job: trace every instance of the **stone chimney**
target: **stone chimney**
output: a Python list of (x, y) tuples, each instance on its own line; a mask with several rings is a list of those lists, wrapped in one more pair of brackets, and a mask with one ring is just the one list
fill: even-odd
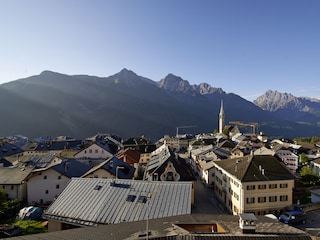
[(242, 228), (242, 233), (255, 233), (256, 229), (256, 223), (257, 219), (253, 213), (244, 213), (239, 215), (240, 219), (239, 220), (239, 226), (241, 230)]

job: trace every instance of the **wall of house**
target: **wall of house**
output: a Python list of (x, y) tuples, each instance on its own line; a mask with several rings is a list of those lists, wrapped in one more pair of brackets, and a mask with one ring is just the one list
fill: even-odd
[(280, 181), (269, 181), (253, 182), (243, 183), (242, 190), (243, 188), (243, 196), (244, 212), (249, 213), (254, 213), (257, 215), (264, 215), (269, 213), (278, 214), (288, 206), (293, 205), (293, 194), (292, 190), (294, 187), (294, 180), (284, 180)]
[(147, 164), (149, 161), (151, 157), (151, 153), (141, 153), (140, 156), (139, 163), (143, 164)]
[(24, 152), (24, 156), (31, 156), (29, 157), (36, 156), (44, 156), (48, 154), (49, 153), (56, 153), (54, 154), (58, 155), (63, 151), (61, 150), (48, 150), (38, 151), (32, 150), (28, 150)]
[(81, 151), (75, 155), (75, 158), (97, 158), (106, 159), (112, 157), (112, 154), (107, 151), (99, 146), (95, 144), (92, 144), (87, 148)]
[(32, 203), (34, 202), (40, 204), (48, 204), (52, 202), (64, 189), (70, 181), (70, 179), (58, 172), (52, 169), (49, 169), (44, 171), (39, 172), (35, 172), (30, 178), (27, 183), (27, 191), (28, 203)]
[(55, 221), (51, 220), (49, 220), (48, 223), (48, 232), (61, 231), (62, 229), (62, 223), (60, 222)]
[(26, 189), (27, 191), (27, 186), (26, 182), (24, 182), (19, 185), (1, 185), (1, 189), (2, 188), (4, 193), (7, 198), (12, 199), (17, 199), (22, 201), (26, 201), (27, 197), (27, 194)]
[(319, 164), (315, 162), (311, 161), (310, 166), (310, 168), (314, 170), (316, 175), (316, 176), (320, 177), (320, 164)]
[(296, 171), (298, 168), (299, 157), (295, 154), (288, 150), (280, 150), (276, 152), (276, 153), (286, 165), (286, 166), (294, 175), (296, 172)]

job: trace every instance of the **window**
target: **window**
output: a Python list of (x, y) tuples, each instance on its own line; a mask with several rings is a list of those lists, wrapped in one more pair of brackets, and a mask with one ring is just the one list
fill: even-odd
[(135, 195), (128, 195), (126, 201), (131, 202), (135, 202), (133, 201), (137, 198), (136, 197)]
[(89, 149), (89, 153), (92, 153), (92, 149)]
[(258, 189), (266, 189), (266, 185), (264, 184), (260, 184), (262, 185), (258, 185)]
[(11, 190), (14, 190), (14, 186), (11, 186)]
[(95, 149), (95, 153), (98, 153), (98, 149)]
[(45, 194), (48, 194), (50, 192), (47, 190), (46, 189)]
[(137, 201), (140, 203), (146, 203), (147, 201), (147, 197), (145, 196), (141, 196), (143, 195), (139, 196), (139, 197)]
[(247, 190), (254, 190), (255, 189), (255, 185), (248, 185), (247, 188)]
[(272, 189), (273, 189), (277, 188), (277, 184), (269, 184), (269, 188)]
[(56, 186), (56, 189), (59, 189), (60, 187), (58, 183)]
[(255, 202), (255, 201), (254, 197), (250, 197), (252, 198), (246, 198), (246, 203), (250, 204)]
[(58, 179), (61, 179), (61, 176), (58, 176)]
[(234, 192), (234, 197), (237, 199), (235, 200), (239, 200), (239, 195)]
[(280, 201), (288, 201), (288, 196), (287, 195), (284, 195), (280, 196)]
[(280, 184), (280, 188), (287, 188), (288, 186), (288, 184), (286, 183), (282, 184)]
[(43, 179), (47, 179), (47, 178), (46, 174), (43, 178)]
[(270, 196), (269, 198), (269, 202), (276, 202), (277, 200), (277, 196)]
[(266, 197), (258, 197), (258, 201), (259, 203), (263, 203), (266, 202)]

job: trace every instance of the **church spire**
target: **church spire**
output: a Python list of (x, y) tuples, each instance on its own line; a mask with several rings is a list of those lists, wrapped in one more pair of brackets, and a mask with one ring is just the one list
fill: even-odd
[(221, 104), (219, 116), (219, 133), (223, 133), (224, 126), (225, 122), (225, 115), (223, 105), (223, 100), (221, 100)]

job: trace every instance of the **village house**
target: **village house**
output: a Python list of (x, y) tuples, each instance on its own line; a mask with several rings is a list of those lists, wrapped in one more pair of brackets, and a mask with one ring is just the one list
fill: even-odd
[(83, 158), (100, 159), (106, 159), (112, 157), (116, 152), (116, 151), (110, 148), (109, 144), (105, 141), (102, 141), (98, 142), (93, 142), (89, 144), (79, 151), (74, 155), (74, 158), (79, 159)]
[(129, 164), (121, 160), (114, 156), (113, 156), (108, 159), (104, 161), (96, 166), (92, 168), (87, 172), (82, 175), (83, 178), (99, 178), (112, 179), (116, 178), (127, 179), (133, 179), (134, 177), (135, 168)]
[(16, 199), (20, 200), (24, 202), (27, 200), (27, 179), (29, 175), (30, 175), (34, 168), (32, 167), (27, 166), (25, 167), (9, 167), (11, 168), (0, 167), (0, 186), (2, 189), (4, 194), (8, 199), (12, 199), (12, 200)]
[(299, 166), (299, 156), (288, 150), (283, 150), (281, 149), (276, 151), (276, 154), (286, 166), (293, 174), (296, 174), (296, 172)]
[(139, 152), (140, 154), (139, 164), (143, 167), (147, 164), (151, 157), (151, 153), (157, 148), (155, 144), (150, 141), (143, 136), (142, 137), (132, 138), (130, 138), (123, 142), (123, 145), (124, 149), (128, 148)]
[(35, 203), (43, 205), (47, 205), (51, 203), (64, 189), (73, 177), (79, 177), (81, 176), (90, 169), (90, 167), (75, 160), (65, 160), (57, 165), (51, 166), (44, 168), (34, 170), (27, 180), (27, 197), (28, 203)]
[(76, 140), (72, 139), (68, 140), (55, 140), (57, 139), (50, 140), (38, 139), (38, 141), (32, 140), (34, 141), (30, 141), (23, 146), (22, 149), (24, 152), (24, 156), (40, 156), (45, 155), (49, 153), (54, 153), (58, 155), (64, 150), (69, 149), (74, 149), (80, 146), (82, 142), (81, 140)]
[(133, 149), (127, 148), (117, 153), (117, 155), (115, 156), (121, 160), (126, 163), (127, 163), (135, 168), (134, 178), (137, 179), (142, 179), (144, 169), (141, 165), (139, 161), (140, 159), (140, 152), (137, 151)]
[[(149, 181), (163, 181), (184, 182), (191, 182), (193, 187), (196, 179), (191, 167), (184, 158), (180, 158), (178, 154), (174, 154), (168, 146), (165, 144), (155, 150), (152, 154), (152, 156), (146, 167), (145, 173), (143, 179)], [(192, 203), (194, 203), (194, 188), (192, 188)]]
[(320, 158), (317, 158), (310, 161), (310, 168), (313, 169), (316, 175), (316, 176), (320, 177)]
[(221, 161), (215, 161), (215, 182), (214, 191), (217, 198), (223, 204), (227, 211), (235, 215), (243, 213), (254, 213), (258, 215), (264, 215), (270, 213), (277, 215), (288, 206), (293, 204), (294, 175), (287, 169), (283, 163), (273, 156), (269, 155), (254, 155), (253, 154), (237, 159), (229, 159)]

